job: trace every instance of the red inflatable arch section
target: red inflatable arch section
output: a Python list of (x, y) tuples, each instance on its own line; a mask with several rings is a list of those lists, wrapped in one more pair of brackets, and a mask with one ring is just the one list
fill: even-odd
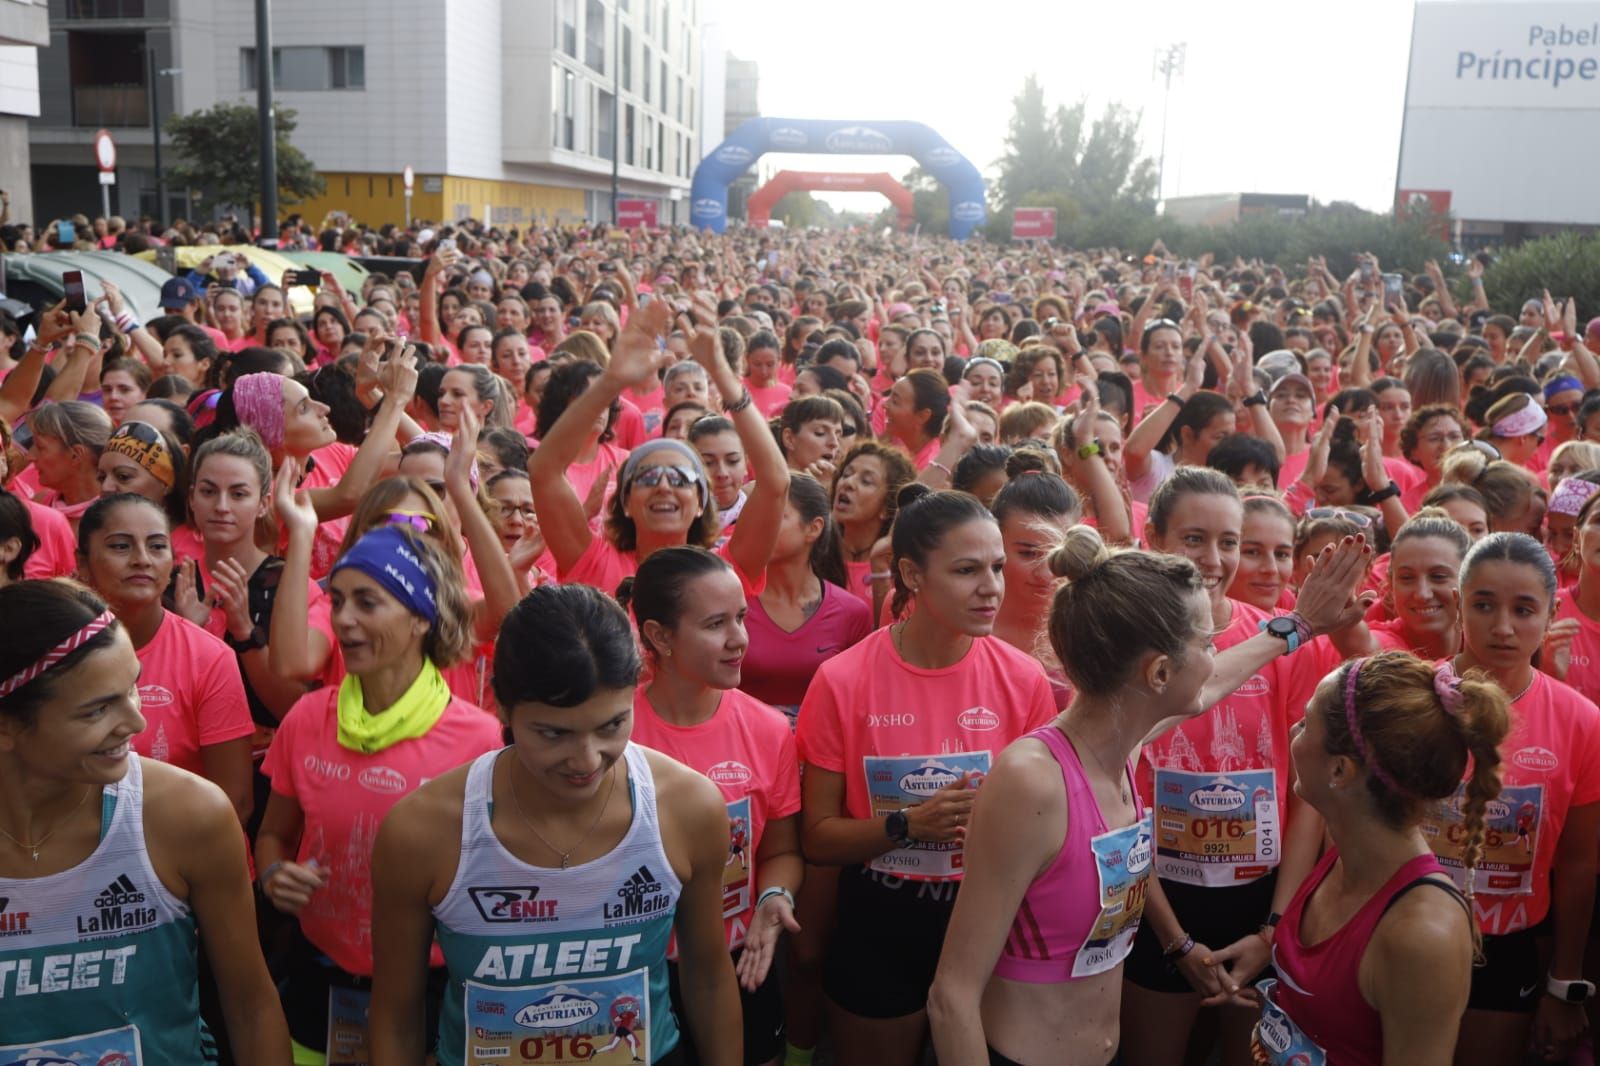
[(888, 199), (897, 212), (899, 230), (909, 229), (914, 224), (913, 193), (887, 172), (865, 173), (805, 172), (785, 170), (777, 173), (772, 179), (752, 193), (747, 202), (748, 225), (761, 228), (769, 224), (772, 208), (788, 193), (799, 190), (822, 190), (838, 192), (879, 192)]

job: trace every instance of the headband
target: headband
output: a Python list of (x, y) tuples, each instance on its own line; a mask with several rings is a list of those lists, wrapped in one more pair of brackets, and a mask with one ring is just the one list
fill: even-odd
[[(438, 431), (426, 431), (411, 438), (406, 445), (407, 450), (411, 445), (421, 442), (437, 445), (444, 448), (447, 454), (453, 449), (453, 439), (450, 434)], [(476, 461), (469, 465), (469, 484), (474, 493), (478, 492), (479, 482), (479, 474)]]
[(1590, 497), (1600, 490), (1600, 485), (1575, 477), (1568, 477), (1561, 481), (1552, 494), (1548, 507), (1548, 513), (1576, 517)]
[(1355, 659), (1349, 666), (1345, 682), (1344, 705), (1346, 724), (1358, 757), (1374, 776), (1393, 792), (1403, 795), (1408, 794), (1377, 761), (1366, 744), (1359, 726), (1359, 716), (1356, 704), (1356, 692), (1359, 669), (1366, 659)]
[(1562, 375), (1549, 380), (1543, 387), (1543, 395), (1547, 401), (1560, 392), (1569, 391), (1584, 392), (1584, 387), (1581, 381), (1572, 375)]
[(176, 476), (171, 456), (155, 427), (143, 422), (131, 421), (121, 424), (109, 437), (104, 450), (125, 456), (136, 463), (170, 490), (175, 486)]
[(636, 475), (643, 460), (650, 455), (663, 451), (672, 451), (687, 462), (698, 474), (697, 490), (701, 507), (705, 508), (709, 499), (709, 484), (700, 456), (683, 442), (672, 438), (659, 438), (645, 442), (633, 450), (624, 462), (619, 473), (617, 482), (618, 488), (625, 491)]
[(262, 372), (244, 375), (237, 379), (232, 386), (234, 409), (240, 424), (256, 431), (269, 451), (281, 448), (284, 441), (285, 425), (282, 377), (274, 373)]
[(1506, 416), (1493, 423), (1491, 427), (1492, 435), (1503, 439), (1523, 436), (1537, 432), (1547, 424), (1548, 417), (1544, 409), (1531, 400), (1525, 407)]
[(430, 623), (438, 621), (438, 607), (435, 595), (435, 584), (412, 545), (396, 526), (386, 525), (374, 529), (361, 537), (333, 567), (330, 576), (348, 568), (353, 568), (375, 580), (409, 610)]
[(963, 370), (963, 378), (967, 372), (975, 367), (985, 365), (992, 367), (1000, 374), (1003, 380), (1006, 373), (1005, 369), (997, 360), (984, 356), (980, 356), (969, 360)]
[(116, 622), (115, 616), (109, 611), (105, 611), (47, 651), (32, 664), (0, 684), (0, 699), (6, 698), (58, 665), (65, 658)]

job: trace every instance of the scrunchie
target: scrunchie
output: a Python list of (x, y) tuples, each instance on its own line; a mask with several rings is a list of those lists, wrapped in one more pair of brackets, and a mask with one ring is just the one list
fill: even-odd
[(1462, 680), (1455, 671), (1452, 662), (1447, 659), (1436, 667), (1434, 674), (1434, 689), (1447, 713), (1459, 718), (1463, 709), (1464, 697), (1461, 688)]

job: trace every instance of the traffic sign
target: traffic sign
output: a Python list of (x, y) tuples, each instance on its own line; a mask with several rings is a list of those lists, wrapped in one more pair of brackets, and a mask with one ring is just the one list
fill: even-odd
[(117, 153), (114, 141), (109, 131), (103, 128), (97, 131), (94, 140), (94, 150), (97, 163), (101, 172), (114, 172), (116, 168)]
[(404, 168), (403, 175), (403, 181), (405, 190), (408, 194), (413, 191), (415, 177), (413, 169), (409, 164)]

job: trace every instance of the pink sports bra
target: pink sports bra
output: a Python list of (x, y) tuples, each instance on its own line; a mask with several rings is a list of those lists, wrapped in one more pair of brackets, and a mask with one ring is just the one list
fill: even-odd
[(1137, 818), (1132, 825), (1108, 830), (1076, 750), (1061, 731), (1051, 724), (1028, 734), (1046, 745), (1061, 768), (1069, 814), (1068, 830), (1056, 858), (1026, 891), (994, 970), (995, 976), (1027, 983), (1052, 983), (1085, 978), (1114, 969), (1129, 953), (1142, 915), (1146, 886), (1152, 864), (1151, 821), (1134, 787)]

